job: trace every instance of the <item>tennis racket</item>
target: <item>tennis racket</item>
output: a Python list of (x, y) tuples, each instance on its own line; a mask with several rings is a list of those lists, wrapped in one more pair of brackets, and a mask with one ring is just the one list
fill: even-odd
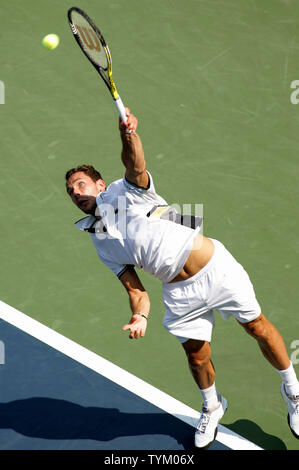
[(115, 103), (118, 112), (122, 121), (126, 123), (127, 119), (125, 109), (122, 101), (117, 91), (112, 74), (112, 60), (109, 48), (102, 34), (96, 25), (84, 11), (76, 7), (73, 7), (68, 10), (68, 18), (71, 30), (78, 44), (85, 55), (89, 60), (102, 78), (109, 90)]

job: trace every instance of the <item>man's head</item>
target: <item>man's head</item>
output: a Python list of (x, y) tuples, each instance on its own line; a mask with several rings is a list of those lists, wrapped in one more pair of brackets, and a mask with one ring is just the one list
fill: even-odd
[(101, 175), (92, 165), (81, 165), (71, 169), (65, 174), (67, 192), (76, 206), (81, 210), (87, 214), (92, 214), (94, 215), (96, 207), (96, 196), (101, 192), (105, 191), (106, 187)]

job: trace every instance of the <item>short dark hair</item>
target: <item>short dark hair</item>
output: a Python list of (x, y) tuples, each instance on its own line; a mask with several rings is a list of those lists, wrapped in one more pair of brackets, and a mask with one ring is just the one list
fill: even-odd
[(92, 165), (88, 165), (84, 164), (71, 169), (67, 171), (65, 175), (66, 183), (67, 183), (70, 177), (75, 173), (79, 172), (83, 172), (87, 174), (93, 181), (96, 181), (100, 179), (103, 179), (100, 172), (98, 172)]

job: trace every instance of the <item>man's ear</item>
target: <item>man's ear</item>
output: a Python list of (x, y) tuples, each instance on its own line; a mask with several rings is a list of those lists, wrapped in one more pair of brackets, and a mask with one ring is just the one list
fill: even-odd
[(106, 188), (105, 182), (101, 179), (100, 179), (96, 181), (97, 189), (100, 191), (98, 192), (103, 192)]

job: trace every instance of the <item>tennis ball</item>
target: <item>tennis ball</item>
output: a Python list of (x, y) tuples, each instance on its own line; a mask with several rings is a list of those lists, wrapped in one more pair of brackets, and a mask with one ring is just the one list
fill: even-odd
[(55, 34), (48, 34), (43, 38), (42, 43), (43, 47), (49, 50), (51, 50), (55, 49), (58, 45), (60, 41), (59, 36)]

